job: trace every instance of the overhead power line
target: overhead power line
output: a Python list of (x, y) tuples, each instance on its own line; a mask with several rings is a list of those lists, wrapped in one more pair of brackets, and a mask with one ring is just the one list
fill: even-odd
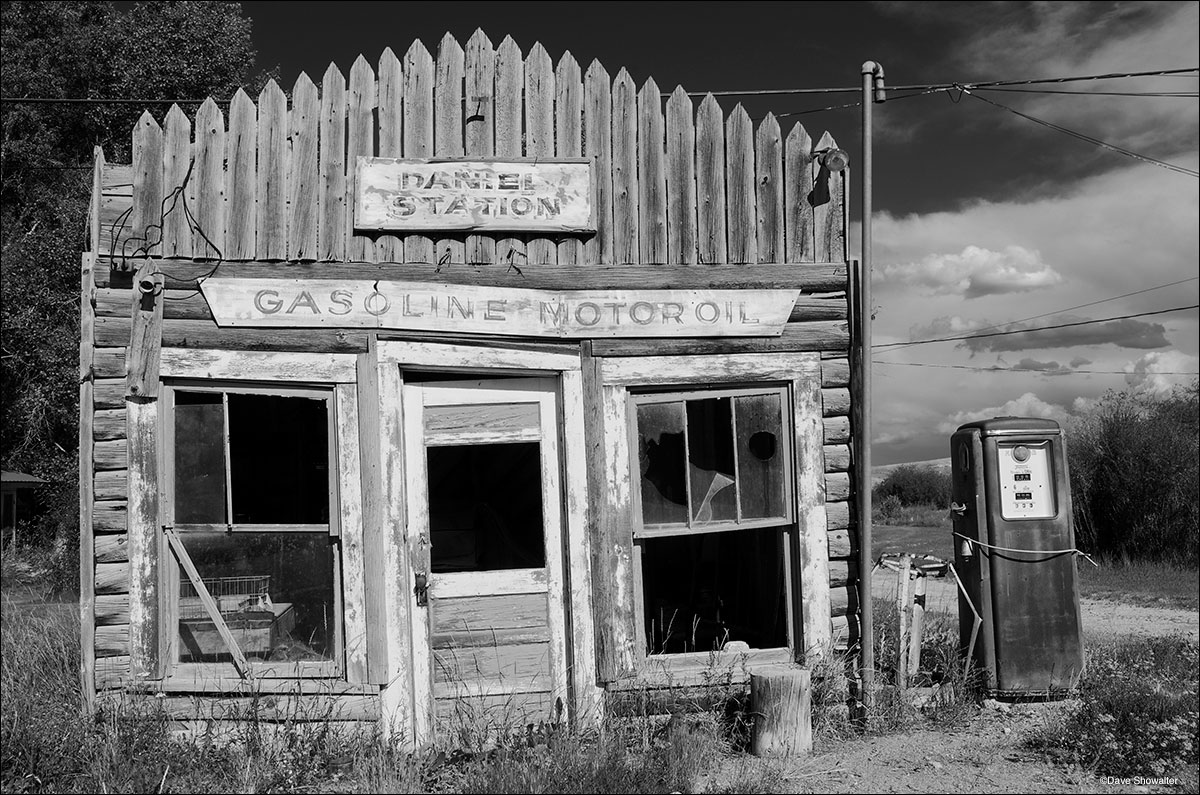
[(1200, 303), (1190, 305), (1160, 310), (1106, 318), (1058, 324), (1049, 326), (974, 334), (899, 343), (890, 343), (871, 345), (872, 349), (879, 349), (954, 341), (959, 341), (1034, 332), (1089, 325), (1127, 319), (1163, 314), (1200, 308)]

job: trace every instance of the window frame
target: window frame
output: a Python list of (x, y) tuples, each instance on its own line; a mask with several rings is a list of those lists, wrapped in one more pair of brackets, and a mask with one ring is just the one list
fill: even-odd
[[(164, 378), (160, 395), (160, 495), (162, 519), (184, 542), (189, 534), (294, 533), (323, 536), (330, 541), (333, 570), (333, 614), (335, 621), (332, 653), (329, 660), (280, 662), (248, 660), (249, 676), (258, 679), (344, 679), (346, 675), (346, 628), (345, 559), (342, 541), (342, 498), (338, 429), (337, 385), (302, 382), (273, 382), (230, 378), (210, 379), (174, 377)], [(233, 486), (230, 476), (228, 395), (232, 394), (280, 396), (322, 400), (325, 404), (329, 516), (328, 524), (235, 523), (219, 524), (201, 523), (175, 524), (175, 396), (178, 391), (222, 394), (227, 519), (231, 519)], [(165, 679), (171, 682), (203, 682), (215, 679), (243, 679), (234, 662), (180, 662), (179, 633), (180, 561), (164, 535), (159, 545), (160, 573), (160, 628), (163, 636)]]

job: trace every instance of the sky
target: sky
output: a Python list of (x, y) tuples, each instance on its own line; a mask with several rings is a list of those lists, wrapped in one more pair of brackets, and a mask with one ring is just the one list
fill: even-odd
[[(503, 2), (244, 2), (242, 11), (253, 20), (260, 67), (274, 70), (285, 88), (304, 70), (317, 82), (331, 61), (346, 73), (359, 53), (373, 63), (386, 46), (401, 55), (418, 37), (432, 53), (447, 31), (463, 43), (480, 27), (496, 45), (510, 34), (525, 53), (539, 41), (555, 61), (569, 50), (584, 69), (596, 58), (613, 74), (625, 66), (639, 86), (652, 76), (663, 91), (734, 91), (858, 87), (862, 62), (873, 59), (884, 67), (890, 98), (873, 106), (873, 464), (937, 459), (948, 455), (949, 436), (962, 423), (999, 415), (1043, 417), (1067, 423), (1109, 390), (1131, 389), (1158, 395), (1195, 379), (1200, 359), (1197, 309), (1143, 315), (1198, 304), (1200, 179), (1109, 149), (1098, 142), (1194, 172), (1198, 169), (1200, 23), (1198, 2), (892, 2), (854, 3), (784, 2)], [(799, 120), (816, 140), (828, 129), (856, 166), (861, 160), (861, 114), (856, 93), (746, 95), (741, 101), (754, 120), (772, 111), (786, 131)], [(1045, 79), (1185, 69), (1187, 74), (1016, 86), (1017, 90), (920, 92), (897, 87)], [(1059, 325), (1046, 331), (911, 345), (907, 343), (994, 331)], [(852, 184), (852, 256), (858, 258), (862, 185)], [(1087, 137), (1090, 141), (1035, 123), (989, 101)], [(721, 98), (727, 113), (738, 99)]]

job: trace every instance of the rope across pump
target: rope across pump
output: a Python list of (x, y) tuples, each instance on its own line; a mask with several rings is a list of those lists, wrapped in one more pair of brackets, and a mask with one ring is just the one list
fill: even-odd
[(974, 548), (977, 547), (994, 552), (1003, 553), (1037, 555), (1044, 556), (1027, 562), (1043, 562), (1064, 555), (1071, 554), (1082, 557), (1098, 569), (1098, 564), (1083, 551), (1075, 547), (1051, 550), (1039, 550), (1005, 547), (989, 544), (954, 531), (953, 536), (962, 540), (964, 544), (964, 557), (968, 557), (974, 554)]

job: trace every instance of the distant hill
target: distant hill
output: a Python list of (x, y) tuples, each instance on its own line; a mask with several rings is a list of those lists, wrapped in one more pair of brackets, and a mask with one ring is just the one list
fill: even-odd
[(910, 466), (920, 468), (945, 469), (949, 469), (951, 465), (951, 458), (944, 458), (876, 466), (872, 467), (872, 485), (874, 486), (879, 484), (893, 471), (901, 467)]

